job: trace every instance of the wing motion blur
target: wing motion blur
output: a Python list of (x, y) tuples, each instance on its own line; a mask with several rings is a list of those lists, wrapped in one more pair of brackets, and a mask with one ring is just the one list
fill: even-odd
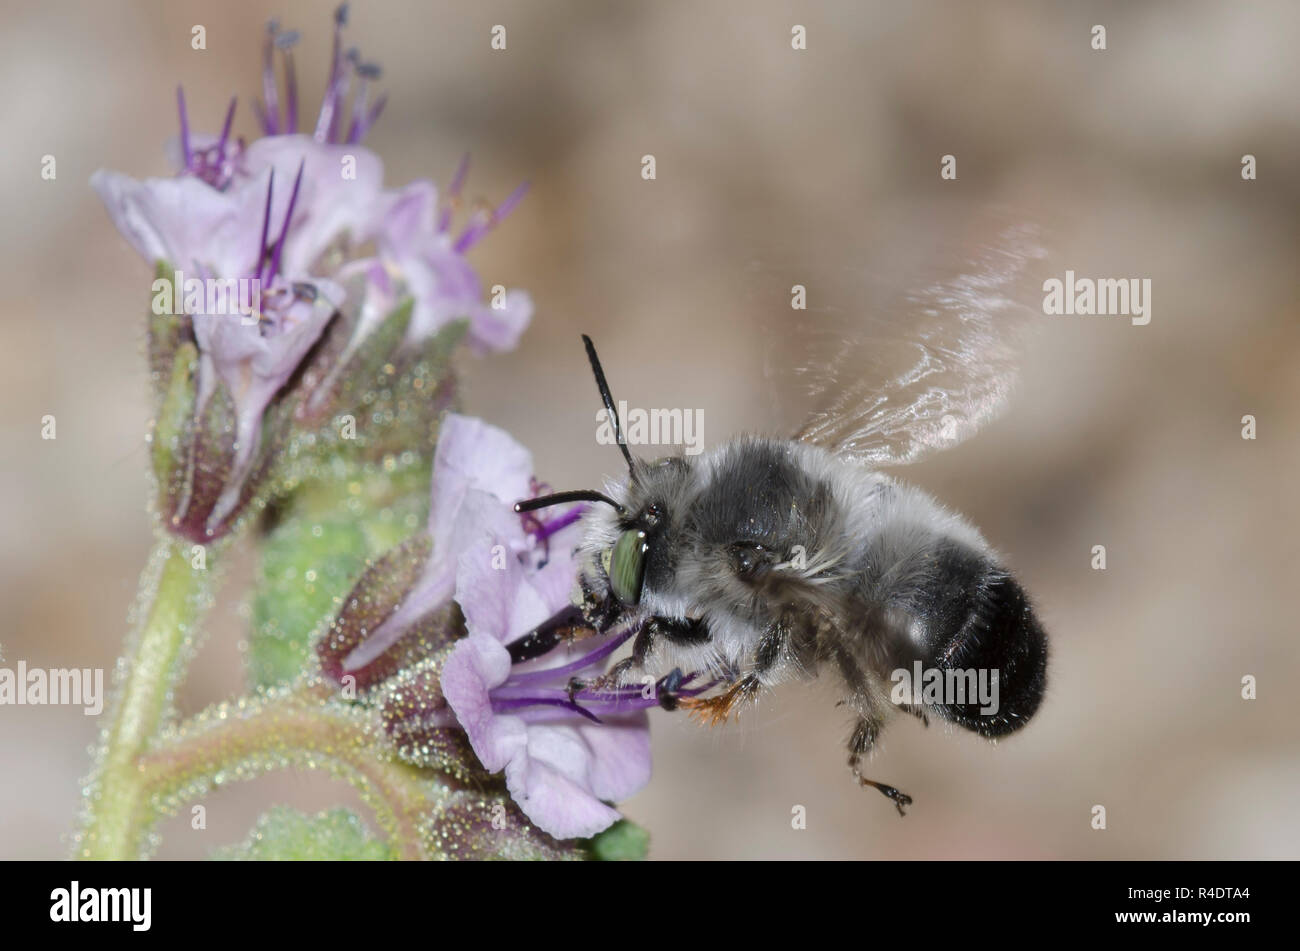
[(1034, 266), (1046, 257), (1036, 227), (1022, 223), (1006, 224), (1004, 220), (995, 227), (983, 226), (965, 234), (947, 274), (931, 277), (880, 310), (863, 301), (810, 312), (801, 328), (802, 363), (793, 369), (810, 402), (808, 416), (794, 437), (826, 448), (840, 456), (874, 467), (911, 463), (929, 453), (957, 445), (1002, 411), (1016, 382), (1019, 362), (1035, 318), (1040, 316), (1042, 268)]

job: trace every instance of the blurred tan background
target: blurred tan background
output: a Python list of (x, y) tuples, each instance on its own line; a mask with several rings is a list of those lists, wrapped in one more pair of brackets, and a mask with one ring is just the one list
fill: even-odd
[[(486, 281), (529, 288), (538, 313), (517, 352), (466, 365), (468, 411), (505, 427), (533, 448), (540, 474), (558, 488), (594, 484), (618, 459), (593, 439), (594, 392), (576, 337), (595, 335), (617, 395), (635, 406), (703, 407), (706, 442), (773, 426), (759, 365), (758, 310), (745, 267), (760, 256), (778, 285), (798, 282), (769, 251), (783, 245), (823, 267), (872, 267), (862, 249), (887, 246), (917, 208), (917, 228), (943, 227), (946, 202), (1007, 202), (1061, 226), (1055, 260), (1083, 275), (1152, 278), (1153, 321), (1048, 318), (1011, 412), (970, 443), (899, 473), (968, 515), (1020, 573), (1053, 636), (1051, 693), (1032, 727), (997, 746), (911, 721), (893, 724), (870, 771), (916, 798), (903, 821), (878, 795), (856, 789), (843, 765), (848, 724), (829, 689), (786, 687), (730, 728), (708, 732), (664, 713), (654, 717), (655, 780), (625, 811), (652, 831), (654, 858), (1300, 857), (1300, 655), (1297, 626), (1300, 311), (1295, 268), (1300, 242), (1299, 8), (1293, 3), (950, 3), (353, 3), (350, 41), (384, 66), (390, 105), (366, 143), (384, 158), (389, 185), (429, 176), (444, 184), (463, 150), (475, 155), (469, 193), (500, 200), (520, 179), (534, 184), (523, 206), (472, 255)], [(263, 21), (273, 15), (304, 32), (297, 65), (307, 111), (315, 111), (329, 59), (329, 4), (77, 3), (7, 0), (0, 48), (9, 85), (0, 102), (3, 219), (0, 223), (0, 420), (6, 449), (0, 493), (0, 637), (5, 665), (112, 667), (151, 537), (145, 512), (147, 396), (141, 342), (148, 270), (117, 235), (86, 182), (97, 167), (163, 175), (163, 143), (177, 132), (173, 87), (183, 82), (196, 128), (216, 127), (230, 94), (241, 97), (236, 129), (251, 137)], [(63, 857), (97, 723), (69, 707), (0, 707), (0, 858)], [(327, 779), (281, 774), (208, 797), (208, 830), (167, 822), (161, 856), (195, 857), (244, 835), (258, 811), (274, 800), (314, 810), (349, 795)], [(242, 625), (237, 568), (179, 704), (190, 712), (239, 691)], [(958, 181), (940, 182), (939, 160), (957, 155)], [(1258, 181), (1240, 180), (1242, 154), (1258, 157)], [(40, 418), (57, 415), (58, 440), (40, 440)], [(493, 24), (507, 26), (507, 51), (488, 48)], [(207, 51), (190, 50), (191, 25), (206, 25)], [(658, 180), (641, 181), (640, 157), (656, 155)], [(1258, 440), (1239, 438), (1244, 413), (1258, 417)], [(1258, 677), (1259, 699), (1239, 699), (1244, 674)], [(1090, 49), (1092, 24), (1107, 26), (1107, 51)], [(1107, 546), (1108, 570), (1089, 568), (1094, 544)], [(808, 50), (791, 50), (792, 25), (807, 27)], [(1090, 829), (1092, 805), (1107, 807), (1108, 829)], [(57, 180), (40, 180), (44, 154), (57, 156)], [(793, 806), (807, 807), (807, 829), (791, 829)]]

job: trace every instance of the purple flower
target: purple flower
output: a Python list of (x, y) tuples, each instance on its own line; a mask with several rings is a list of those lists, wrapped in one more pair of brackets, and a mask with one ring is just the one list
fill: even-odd
[[(155, 322), (151, 331), (151, 355), (159, 380), (171, 379), (178, 346), (193, 345), (198, 353), (192, 425), (185, 436), (195, 445), (177, 445), (165, 458), (180, 470), (159, 473), (173, 530), (195, 539), (217, 536), (228, 529), (241, 506), (257, 496), (251, 483), (269, 449), (264, 431), (269, 409), (295, 385), (302, 391), (298, 421), (311, 426), (354, 407), (333, 405), (339, 381), (365, 362), (352, 359), (371, 331), (408, 296), (413, 306), (403, 346), (408, 366), (423, 343), (453, 321), (467, 320), (469, 341), (478, 352), (512, 348), (531, 316), (531, 302), (525, 293), (511, 290), (491, 305), (483, 301), (481, 282), (463, 255), (512, 209), (523, 193), (519, 189), (495, 212), (477, 212), (455, 238), (449, 228), (464, 178), (464, 163), (441, 207), (432, 183), (420, 181), (399, 190), (384, 190), (382, 161), (360, 143), (382, 111), (384, 100), (369, 97), (380, 69), (342, 46), (348, 8), (343, 4), (335, 14), (334, 52), (326, 89), (313, 128), (299, 133), (298, 84), (292, 55), (299, 35), (270, 24), (264, 44), (263, 98), (256, 108), (264, 136), (249, 144), (232, 136), (235, 101), (226, 112), (219, 135), (192, 131), (183, 93), (177, 92), (181, 134), (170, 150), (177, 177), (138, 181), (116, 172), (98, 171), (91, 179), (118, 230), (149, 263), (208, 284), (243, 281), (260, 291), (260, 313), (225, 314), (199, 305), (182, 308), (180, 329)], [(283, 63), (283, 98), (276, 74), (277, 59)], [(202, 432), (203, 425), (224, 426), (221, 432)], [(219, 391), (225, 398), (205, 417)]]
[[(219, 380), (233, 399), (235, 418), (235, 442), (230, 474), (204, 525), (204, 532), (211, 536), (242, 500), (259, 442), (262, 418), (273, 397), (285, 386), (343, 299), (342, 289), (329, 282), (290, 285), (275, 280), (268, 291), (263, 291), (260, 321), (250, 324), (226, 315), (192, 314), (193, 330), (200, 354), (197, 410), (201, 415)], [(184, 518), (184, 512), (173, 515)]]
[[(428, 534), (432, 551), (412, 585), (400, 595), (400, 605), (359, 642), (340, 655), (341, 645), (330, 645), (323, 656), (327, 672), (336, 668), (339, 676), (351, 674), (367, 682), (366, 669), (389, 651), (418, 620), (454, 599), (460, 557), (487, 537), (497, 537), (506, 561), (515, 561), (547, 546), (546, 537), (524, 527), (533, 524), (513, 512), (513, 503), (536, 494), (531, 454), (504, 431), (472, 418), (449, 413), (443, 420), (434, 457)], [(548, 579), (561, 577), (565, 597), (576, 579), (576, 570), (558, 563), (545, 574)], [(577, 522), (577, 510), (563, 516), (569, 525)]]
[[(513, 502), (540, 494), (529, 453), (505, 432), (477, 420), (451, 414), (445, 418), (435, 457), (427, 558), (415, 569), (402, 560), (369, 573), (346, 600), (333, 636), (319, 646), (323, 669), (336, 680), (351, 673), (359, 685), (382, 686), (378, 700), (387, 730), (405, 759), (442, 766), (462, 733), (485, 771), (503, 774), (512, 798), (536, 826), (556, 838), (588, 837), (619, 818), (608, 802), (626, 798), (647, 783), (651, 768), (646, 710), (657, 705), (659, 684), (599, 685), (609, 657), (635, 633), (635, 629), (596, 636), (569, 601), (578, 574), (574, 558), (582, 506), (573, 506), (546, 521), (514, 513)], [(426, 624), (453, 599), (463, 615), (466, 635), (455, 642), (428, 637)], [(411, 633), (426, 630), (423, 661), (409, 652)], [(380, 575), (397, 578), (403, 593), (377, 594)], [(691, 695), (687, 677), (676, 684), (681, 695)], [(395, 652), (406, 666), (395, 674)]]
[(379, 260), (401, 279), (415, 303), (407, 339), (425, 339), (455, 320), (468, 320), (470, 345), (478, 352), (512, 350), (532, 316), (532, 301), (524, 291), (508, 290), (499, 302), (484, 304), (480, 279), (464, 255), (521, 201), (528, 185), (521, 185), (496, 209), (475, 211), (459, 235), (452, 235), (451, 223), (468, 170), (467, 156), (453, 177), (446, 201), (440, 205), (434, 184), (420, 180), (395, 193), (386, 193), (375, 235)]
[[(193, 178), (138, 183), (114, 173), (98, 172), (92, 179), (125, 237), (146, 257), (171, 263), (200, 289), (195, 299), (184, 286), (171, 286), (171, 307), (158, 314), (175, 313), (180, 301), (181, 328), (171, 350), (188, 343), (197, 349), (198, 365), (193, 387), (192, 419), (206, 420), (215, 394), (221, 392), (234, 419), (230, 430), (204, 434), (201, 421), (189, 429), (187, 439), (168, 454), (169, 470), (158, 473), (164, 489), (164, 512), (174, 532), (200, 541), (225, 534), (240, 506), (253, 498), (248, 482), (256, 466), (264, 414), (275, 396), (285, 388), (343, 300), (342, 288), (330, 281), (284, 270), (286, 250), (302, 190), (306, 164), (299, 166), (291, 189), (281, 188), (278, 220), (274, 168), (268, 168), (257, 184), (221, 192)], [(243, 281), (253, 290), (246, 298), (214, 297), (212, 286)], [(253, 217), (253, 187), (261, 187), (260, 218)]]
[[(538, 828), (559, 839), (592, 836), (611, 825), (620, 815), (605, 802), (621, 800), (637, 792), (650, 778), (651, 763), (646, 709), (658, 702), (640, 687), (615, 689), (584, 697), (574, 679), (602, 674), (605, 660), (626, 638), (599, 639), (600, 647), (558, 647), (537, 661), (515, 663), (508, 645), (519, 642), (564, 608), (575, 567), (567, 556), (555, 552), (541, 571), (530, 571), (516, 561), (503, 570), (492, 567), (491, 551), (502, 539), (492, 538), (461, 557), (455, 597), (466, 617), (467, 637), (456, 644), (442, 666), (441, 690), (483, 767), (490, 773), (504, 772), (507, 787), (518, 806)], [(553, 583), (567, 575), (567, 585)]]
[[(299, 39), (297, 31), (282, 31), (274, 21), (269, 26), (264, 51), (263, 99), (256, 107), (265, 138), (247, 148), (229, 141), (230, 112), (221, 136), (190, 140), (182, 101), (182, 143), (177, 151), (184, 171), (226, 188), (260, 172), (271, 156), (282, 171), (306, 164), (308, 185), (302, 207), (303, 227), (289, 239), (288, 268), (343, 269), (340, 277), (359, 275), (366, 279), (361, 312), (347, 355), (405, 295), (413, 298), (414, 308), (405, 341), (416, 346), (456, 320), (468, 320), (470, 345), (479, 353), (512, 349), (532, 316), (531, 300), (524, 291), (509, 291), (493, 306), (483, 302), (481, 282), (464, 255), (518, 204), (527, 188), (522, 185), (497, 208), (476, 210), (458, 236), (450, 229), (469, 165), (464, 159), (441, 206), (433, 183), (421, 179), (400, 190), (381, 190), (382, 168), (377, 157), (358, 145), (383, 110), (385, 96), (369, 104), (369, 85), (381, 75), (379, 66), (363, 61), (355, 48), (343, 53), (342, 30), (348, 20), (346, 3), (336, 11), (333, 57), (325, 94), (311, 135), (298, 134), (297, 81), (292, 52)], [(350, 252), (369, 240), (376, 244), (376, 256), (356, 261)], [(274, 63), (277, 53), (283, 60), (285, 101), (281, 104)], [(340, 176), (341, 165), (352, 156), (351, 179)], [(349, 106), (349, 121), (343, 122), (344, 106)], [(354, 78), (358, 86), (348, 105)]]

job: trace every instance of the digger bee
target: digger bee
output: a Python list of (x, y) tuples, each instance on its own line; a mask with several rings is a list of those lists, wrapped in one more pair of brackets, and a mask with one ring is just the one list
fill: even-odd
[[(1025, 592), (999, 556), (972, 525), (924, 492), (876, 471), (876, 466), (904, 463), (962, 440), (1002, 408), (1014, 370), (1011, 338), (1026, 322), (1009, 289), (1039, 253), (1017, 232), (982, 252), (967, 273), (912, 296), (914, 320), (884, 324), (856, 339), (843, 336), (819, 389), (823, 402), (793, 439), (739, 436), (698, 454), (647, 461), (633, 457), (619, 428), (616, 406), (592, 341), (583, 336), (586, 351), (629, 474), (599, 490), (564, 492), (518, 503), (517, 512), (586, 500), (579, 583), (584, 621), (598, 632), (637, 628), (631, 654), (604, 677), (614, 686), (645, 670), (673, 671), (660, 681), (662, 706), (683, 707), (705, 722), (718, 723), (780, 681), (830, 672), (839, 677), (855, 722), (848, 745), (850, 767), (859, 783), (882, 791), (902, 813), (912, 799), (892, 786), (865, 778), (859, 768), (889, 717), (899, 707), (924, 719), (933, 715), (992, 739), (1016, 731), (1036, 712), (1045, 691), (1048, 640)], [(961, 685), (967, 672), (991, 674), (996, 702), (959, 690), (896, 694), (899, 671), (933, 672), (942, 686)], [(882, 353), (903, 354), (884, 380), (853, 377), (854, 368), (879, 366)], [(715, 691), (677, 696), (683, 670), (708, 679)]]

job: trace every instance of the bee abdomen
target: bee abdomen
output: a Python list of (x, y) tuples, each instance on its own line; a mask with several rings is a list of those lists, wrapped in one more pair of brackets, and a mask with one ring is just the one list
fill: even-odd
[(996, 737), (1013, 732), (1024, 726), (1039, 708), (1046, 686), (1047, 646), (1046, 635), (1023, 589), (1016, 580), (1000, 568), (995, 568), (982, 584), (976, 608), (969, 616), (940, 666), (946, 669), (997, 671), (997, 712), (987, 713), (979, 702), (943, 705), (939, 715), (985, 736)]
[[(926, 699), (926, 706), (939, 716), (986, 737), (1002, 736), (1022, 728), (1038, 709), (1046, 687), (1047, 637), (1022, 586), (1004, 569), (986, 556), (961, 545), (951, 544), (940, 549), (926, 592), (916, 591), (909, 600), (912, 616), (921, 622), (912, 632), (912, 660), (919, 660), (926, 671), (937, 670), (942, 676), (941, 700)], [(939, 683), (939, 675), (926, 674), (932, 681)]]

